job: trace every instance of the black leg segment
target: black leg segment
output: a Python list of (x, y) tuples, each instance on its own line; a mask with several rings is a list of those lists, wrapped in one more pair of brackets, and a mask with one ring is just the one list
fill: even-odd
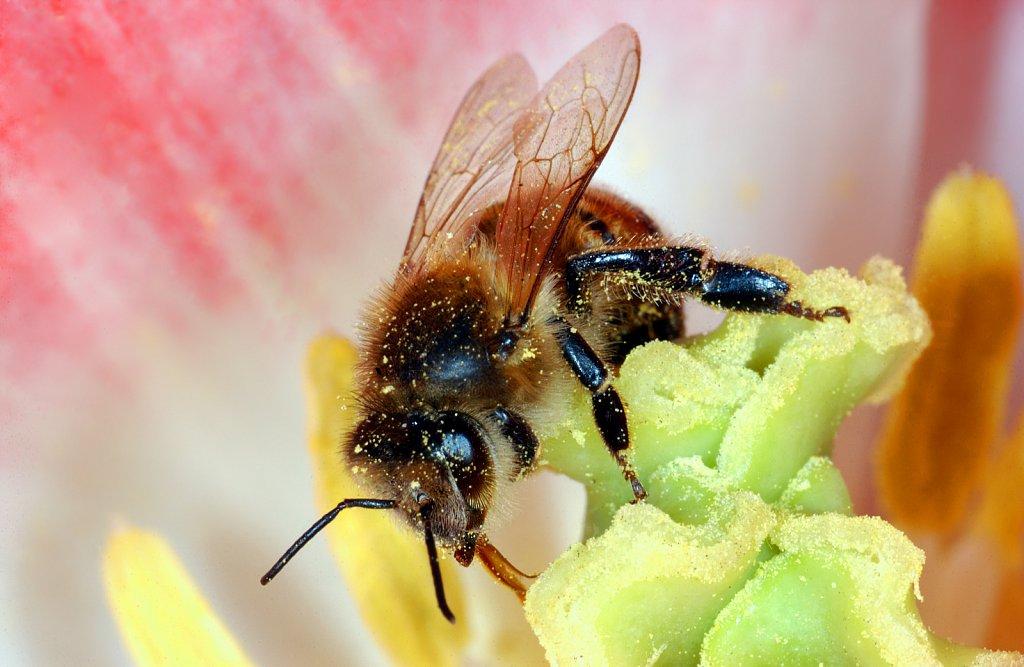
[(624, 284), (665, 295), (689, 292), (700, 298), (706, 304), (727, 309), (755, 313), (784, 314), (820, 321), (827, 317), (841, 317), (849, 321), (849, 312), (843, 307), (837, 306), (820, 310), (806, 307), (799, 302), (787, 300), (790, 284), (777, 275), (742, 263), (717, 261), (708, 256), (705, 250), (695, 247), (679, 246), (652, 248), (601, 250), (575, 255), (567, 261), (565, 269), (565, 286), (569, 307), (578, 313), (585, 313), (589, 304), (588, 279), (592, 274), (606, 273), (620, 275)]
[(576, 376), (586, 388), (592, 392), (597, 392), (604, 386), (607, 381), (609, 373), (604, 363), (599, 356), (576, 329), (572, 327), (563, 318), (556, 318), (559, 327), (556, 333), (564, 358)]
[(748, 312), (778, 313), (784, 304), (790, 288), (789, 284), (777, 276), (749, 266), (737, 263), (711, 261), (709, 265), (711, 275), (700, 284), (700, 298), (704, 302), (717, 307)]
[(621, 468), (624, 476), (631, 483), (635, 501), (646, 499), (647, 493), (628, 460), (628, 450), (630, 442), (625, 408), (615, 388), (609, 382), (609, 372), (603, 361), (578, 331), (571, 327), (564, 319), (558, 318), (557, 336), (565, 359), (574, 373), (584, 386), (592, 392), (592, 410), (597, 428), (606, 446)]
[(636, 473), (629, 458), (629, 435), (625, 409), (617, 392), (613, 386), (609, 385), (593, 395), (592, 406), (595, 422), (604, 442), (618, 463), (626, 480), (631, 484), (635, 502), (646, 499), (647, 493)]
[(700, 297), (702, 301), (711, 305), (737, 311), (774, 314), (786, 314), (800, 318), (821, 321), (828, 317), (840, 317), (850, 322), (849, 313), (845, 307), (837, 306), (821, 310), (805, 307), (798, 301), (786, 301), (791, 286), (777, 275), (743, 264), (710, 260), (708, 264), (708, 275), (700, 285)]
[(608, 449), (616, 456), (628, 448), (630, 443), (627, 422), (624, 407), (618, 393), (612, 386), (608, 385), (603, 389), (593, 394), (592, 401), (593, 413), (597, 427)]
[(569, 305), (576, 312), (585, 312), (589, 301), (587, 290), (587, 278), (589, 274), (604, 273), (622, 273), (638, 284), (645, 283), (656, 285), (661, 289), (673, 292), (691, 291), (701, 280), (701, 265), (706, 251), (695, 247), (680, 246), (651, 248), (626, 249), (590, 252), (570, 257), (565, 266), (565, 285)]

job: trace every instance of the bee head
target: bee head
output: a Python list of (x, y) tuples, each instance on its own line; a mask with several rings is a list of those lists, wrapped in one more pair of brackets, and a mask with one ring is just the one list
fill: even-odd
[(439, 609), (450, 622), (455, 620), (445, 598), (435, 540), (452, 549), (460, 563), (467, 565), (472, 561), (474, 546), (486, 513), (485, 504), (494, 483), (493, 461), (489, 442), (480, 424), (466, 414), (453, 411), (418, 412), (396, 415), (372, 412), (357, 425), (345, 446), (346, 460), (355, 474), (363, 475), (365, 483), (378, 497), (343, 500), (302, 534), (261, 579), (264, 585), (270, 582), (302, 547), (347, 508), (400, 509), (412, 526), (423, 533)]
[(417, 411), (399, 415), (371, 413), (354, 429), (346, 450), (348, 465), (375, 494), (392, 499), (415, 527), (423, 527), (422, 507), (430, 504), (430, 528), (440, 542), (449, 547), (461, 547), (468, 536), (482, 527), (486, 515), (487, 501), (493, 495), (494, 465), (488, 436), (478, 421), (464, 413), (455, 411)]

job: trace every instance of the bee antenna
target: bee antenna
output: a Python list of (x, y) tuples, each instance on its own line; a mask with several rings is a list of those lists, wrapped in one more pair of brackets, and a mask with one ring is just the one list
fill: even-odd
[(345, 499), (319, 519), (296, 540), (260, 580), (262, 585), (267, 585), (284, 567), (297, 552), (302, 549), (305, 544), (336, 518), (341, 511), (349, 507), (355, 507), (371, 509), (390, 509), (396, 507), (396, 501), (384, 499)]
[(420, 512), (424, 527), (425, 540), (435, 591), (438, 606), (441, 612), (450, 623), (455, 623), (455, 617), (448, 605), (445, 595), (434, 537), (431, 526), (430, 515), (433, 503), (428, 501), (421, 505)]

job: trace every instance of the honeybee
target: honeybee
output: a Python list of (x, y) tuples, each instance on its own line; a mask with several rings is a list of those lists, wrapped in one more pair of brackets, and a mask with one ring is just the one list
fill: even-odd
[(438, 543), (466, 567), (476, 558), (522, 598), (528, 577), (511, 565), (487, 539), (488, 511), (502, 502), (509, 484), (533, 470), (541, 447), (532, 425), (564, 413), (574, 384), (590, 391), (596, 427), (638, 502), (647, 494), (631, 463), (627, 410), (610, 380), (629, 350), (654, 339), (674, 340), (684, 333), (680, 299), (687, 294), (715, 307), (749, 312), (786, 314), (814, 320), (850, 316), (842, 306), (816, 310), (786, 299), (791, 286), (781, 277), (742, 263), (717, 261), (705, 247), (670, 242), (643, 211), (618, 197), (588, 184), (609, 148), (633, 96), (639, 70), (640, 46), (634, 29), (619, 24), (570, 59), (538, 93), (534, 72), (519, 54), (499, 60), (473, 84), (452, 121), (428, 177), (397, 274), (370, 309), (361, 349), (359, 422), (342, 443), (344, 463), (358, 475), (370, 497), (344, 500), (302, 535), (260, 581), (266, 585), (300, 548), (345, 508), (392, 509), (424, 537), (439, 609), (452, 622), (438, 566)]

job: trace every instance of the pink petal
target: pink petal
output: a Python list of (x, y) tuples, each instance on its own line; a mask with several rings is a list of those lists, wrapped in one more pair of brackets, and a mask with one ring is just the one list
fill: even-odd
[(379, 663), (336, 579), (325, 549), (311, 548), (271, 590), (254, 581), (312, 513), (298, 369), (306, 341), (328, 325), (351, 333), (361, 300), (396, 263), (429, 161), (464, 88), (484, 66), (511, 49), (525, 52), (542, 78), (611, 24), (625, 19), (636, 27), (645, 46), (640, 84), (633, 108), (599, 177), (645, 206), (675, 232), (698, 231), (721, 247), (786, 254), (806, 265), (858, 264), (876, 250), (906, 258), (916, 215), (927, 11), (925, 3), (684, 3), (673, 8), (573, 2), (505, 2), (487, 8), (468, 3), (200, 3), (193, 0), (158, 7), (143, 3), (0, 5), (0, 276), (0, 374), (9, 384), (0, 394), (4, 523), (0, 547), (15, 560), (0, 582), (0, 622), (17, 619), (17, 643), (0, 649), (0, 662), (115, 662), (120, 654), (112, 625), (95, 614), (101, 599), (95, 560), (110, 514), (117, 512), (166, 533), (257, 659), (268, 664), (327, 661), (362, 651)]

